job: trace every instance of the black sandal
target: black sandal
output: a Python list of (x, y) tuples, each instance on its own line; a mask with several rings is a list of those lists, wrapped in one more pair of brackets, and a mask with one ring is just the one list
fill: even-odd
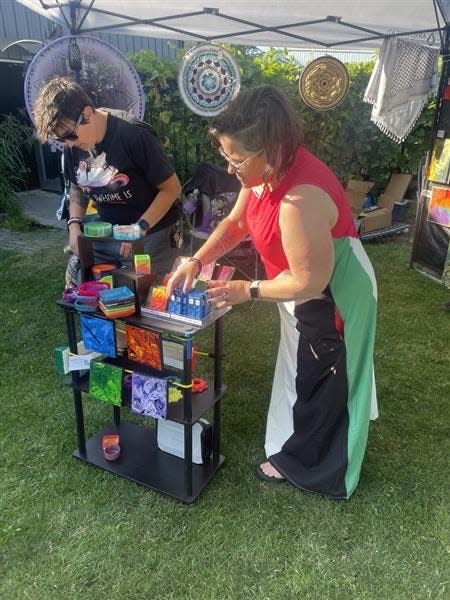
[(261, 467), (261, 465), (257, 465), (256, 470), (256, 475), (261, 479), (264, 481), (272, 483), (277, 483), (277, 484), (286, 482), (286, 480), (284, 477), (280, 477), (272, 476), (265, 474)]

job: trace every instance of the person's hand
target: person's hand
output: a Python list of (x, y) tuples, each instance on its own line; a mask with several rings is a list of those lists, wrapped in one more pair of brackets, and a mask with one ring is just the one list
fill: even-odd
[(231, 281), (208, 281), (208, 298), (211, 303), (214, 304), (221, 309), (231, 305), (243, 303), (251, 299), (250, 290), (250, 281), (238, 280)]
[(183, 290), (186, 294), (192, 287), (192, 283), (199, 273), (199, 266), (196, 262), (192, 261), (188, 261), (183, 264), (173, 273), (169, 279), (167, 284), (167, 288), (168, 296), (170, 297), (172, 290), (180, 284), (184, 282), (183, 286)]
[(128, 242), (123, 242), (120, 247), (120, 256), (126, 259), (131, 259), (133, 252), (132, 247), (133, 249), (132, 243)]
[(81, 230), (80, 226), (76, 224), (72, 224), (69, 228), (69, 244), (70, 250), (74, 255), (79, 256), (78, 239), (79, 234), (80, 236)]

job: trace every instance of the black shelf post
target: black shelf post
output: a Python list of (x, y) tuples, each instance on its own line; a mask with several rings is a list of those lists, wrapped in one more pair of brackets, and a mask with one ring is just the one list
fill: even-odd
[[(80, 378), (79, 371), (71, 371), (73, 389), (74, 409), (75, 413), (78, 443), (79, 453), (84, 456), (86, 455), (86, 446), (82, 400), (82, 396), (79, 388)], [(64, 310), (69, 342), (69, 351), (73, 354), (77, 354), (77, 341), (74, 314), (74, 310)]]
[(186, 336), (186, 340), (183, 345), (183, 357), (184, 361), (183, 380), (183, 390), (184, 412), (184, 418), (186, 422), (184, 426), (184, 450), (185, 472), (185, 492), (188, 497), (192, 496), (192, 426), (191, 422), (192, 416), (192, 361), (193, 345), (191, 336)]
[[(223, 336), (223, 316), (215, 321), (214, 332), (214, 386), (215, 392), (219, 392), (222, 387), (222, 358)], [(220, 439), (221, 417), (221, 400), (219, 399), (214, 406), (213, 442), (213, 463), (214, 465), (218, 464), (220, 457)]]

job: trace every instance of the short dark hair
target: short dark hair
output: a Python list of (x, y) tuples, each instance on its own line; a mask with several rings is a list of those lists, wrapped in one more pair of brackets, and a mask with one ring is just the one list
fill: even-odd
[(63, 121), (67, 120), (76, 122), (84, 108), (88, 106), (95, 108), (92, 100), (82, 87), (71, 78), (58, 76), (53, 78), (41, 88), (33, 107), (33, 115), (37, 131), (37, 138), (43, 142), (47, 141), (56, 131)]
[(217, 147), (219, 135), (226, 135), (231, 137), (243, 146), (246, 150), (254, 152), (265, 150), (268, 164), (276, 175), (280, 175), (289, 168), (295, 158), (295, 154), (303, 139), (301, 129), (294, 111), (286, 97), (274, 87), (269, 85), (264, 85), (241, 91), (225, 110), (213, 119), (209, 134), (212, 141)]

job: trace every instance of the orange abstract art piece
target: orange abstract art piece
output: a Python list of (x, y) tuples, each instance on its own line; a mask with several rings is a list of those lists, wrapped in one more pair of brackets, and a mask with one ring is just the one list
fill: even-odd
[(442, 187), (434, 186), (432, 189), (431, 198), (428, 210), (428, 221), (441, 225), (445, 227), (450, 227), (450, 189)]
[(163, 366), (162, 355), (162, 347), (161, 336), (159, 333), (126, 325), (126, 329), (128, 353), (128, 358), (146, 365), (158, 370), (162, 370)]

